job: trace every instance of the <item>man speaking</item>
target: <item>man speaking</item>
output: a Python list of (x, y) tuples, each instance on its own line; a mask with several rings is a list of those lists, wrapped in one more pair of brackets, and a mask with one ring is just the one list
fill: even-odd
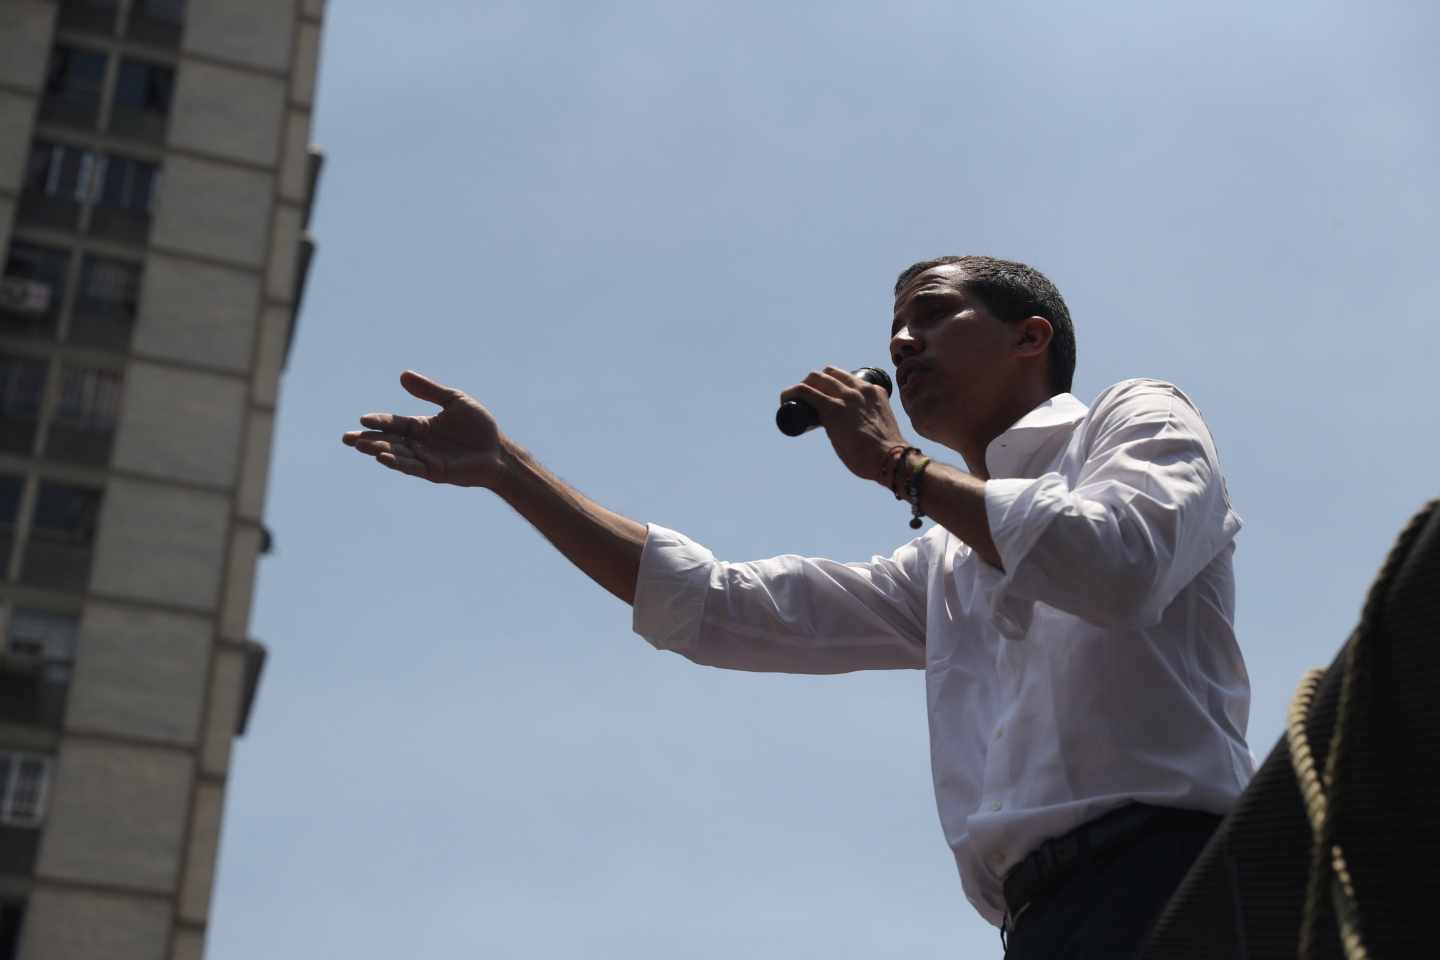
[(515, 444), (478, 401), (409, 371), (401, 377), (407, 391), (442, 408), (428, 417), (369, 413), (343, 441), (389, 468), (439, 483), (486, 487), (502, 497), (587, 575), (634, 608), (634, 629), (653, 644), (703, 664), (737, 669), (821, 674), (906, 667), (925, 668), (933, 777), (941, 822), (970, 902), (1008, 938), (1007, 957), (1133, 957), (1147, 929), (1253, 772), (1247, 744), (1248, 676), (1234, 636), (1233, 540), (1238, 530), (1210, 433), (1189, 398), (1169, 383), (1138, 379), (1110, 386), (1088, 408), (1070, 394), (1076, 352), (1072, 323), (1060, 292), (1039, 272), (1020, 263), (970, 255), (913, 264), (897, 279), (889, 348), (901, 400), (917, 433), (935, 446), (921, 449), (901, 434), (883, 387), (833, 366), (811, 373), (780, 396), (812, 407), (844, 467), (877, 485), (876, 510), (897, 509), (897, 520), (929, 516), (936, 524), (888, 556), (855, 563), (787, 556), (745, 563), (725, 563), (682, 534), (612, 513), (562, 482)]

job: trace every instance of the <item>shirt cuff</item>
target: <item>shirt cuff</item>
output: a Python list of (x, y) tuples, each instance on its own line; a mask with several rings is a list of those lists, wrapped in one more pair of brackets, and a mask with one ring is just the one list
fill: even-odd
[(643, 548), (633, 607), (632, 629), (658, 649), (677, 650), (689, 646), (699, 636), (712, 569), (716, 561), (709, 550), (678, 533), (655, 524), (647, 524), (647, 536)]
[(1017, 637), (1028, 631), (1033, 615), (1033, 602), (1023, 597), (1013, 595), (1011, 588), (1028, 556), (1056, 514), (1057, 501), (1063, 497), (1065, 482), (1058, 474), (1047, 474), (1039, 478), (1011, 478), (986, 480), (984, 494), (987, 519), (994, 544), (1002, 562), (1003, 572), (995, 570), (982, 562), (982, 587), (989, 595), (993, 619), (999, 629), (1008, 636)]

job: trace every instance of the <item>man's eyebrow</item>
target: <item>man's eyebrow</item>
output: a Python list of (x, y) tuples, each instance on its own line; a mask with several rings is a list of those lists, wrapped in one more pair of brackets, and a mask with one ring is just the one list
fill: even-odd
[(965, 303), (967, 298), (961, 291), (942, 288), (932, 288), (919, 291), (906, 298), (901, 308), (895, 311), (892, 326), (892, 334), (898, 329), (902, 317), (917, 308), (921, 310), (934, 310), (941, 309), (950, 304), (960, 305)]
[(957, 299), (965, 299), (964, 295), (961, 291), (950, 288), (937, 288), (921, 289), (911, 296), (910, 300)]

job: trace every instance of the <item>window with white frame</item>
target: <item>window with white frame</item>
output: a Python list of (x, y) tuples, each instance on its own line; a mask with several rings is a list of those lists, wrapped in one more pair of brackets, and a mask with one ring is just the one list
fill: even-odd
[(105, 153), (77, 146), (37, 140), (33, 142), (25, 176), (25, 189), (44, 196), (67, 199), (73, 202), (148, 212), (160, 168), (156, 163), (122, 155)]
[(73, 146), (53, 143), (37, 139), (33, 142), (26, 172), (25, 185), (26, 189), (40, 195), (80, 202), (89, 202), (97, 191), (98, 184), (96, 176), (101, 157), (97, 152)]
[(15, 752), (0, 752), (0, 824), (21, 827), (38, 827), (43, 819), (49, 784), (50, 758), (41, 755)]

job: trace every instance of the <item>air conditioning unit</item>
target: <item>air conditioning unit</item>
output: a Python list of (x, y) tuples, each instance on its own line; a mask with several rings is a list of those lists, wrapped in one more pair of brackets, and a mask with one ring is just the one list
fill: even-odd
[(44, 314), (50, 310), (52, 300), (50, 287), (44, 283), (24, 278), (14, 277), (0, 278), (0, 309), (15, 313)]

